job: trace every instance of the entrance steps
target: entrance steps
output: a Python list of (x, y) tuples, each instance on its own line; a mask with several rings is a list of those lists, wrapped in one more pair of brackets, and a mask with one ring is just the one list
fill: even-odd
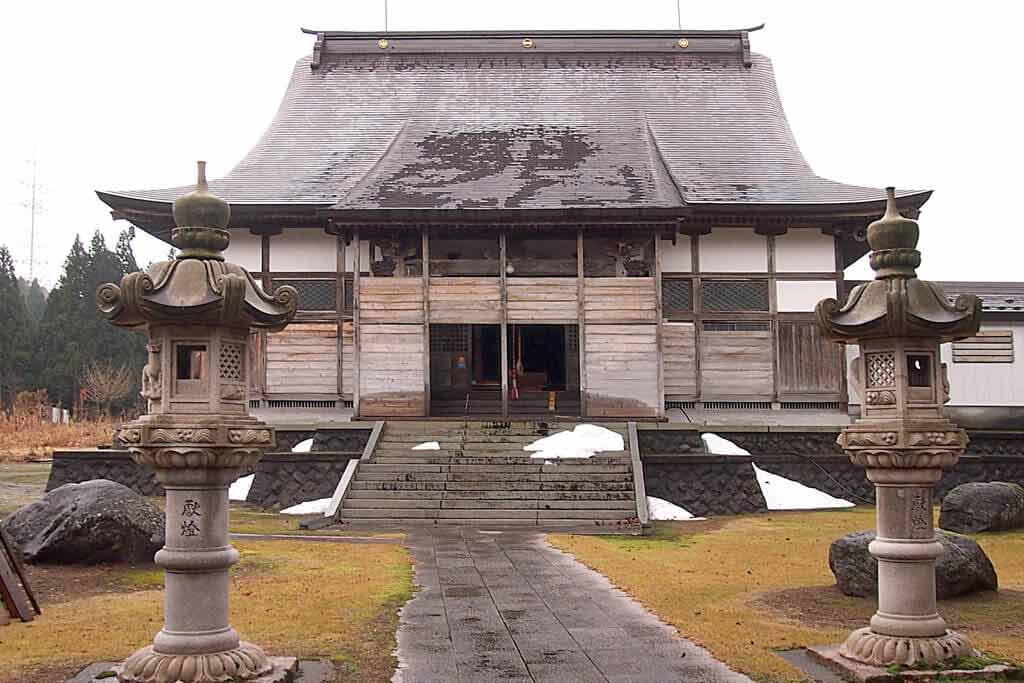
[[(361, 526), (454, 525), (584, 527), (591, 530), (628, 531), (638, 529), (632, 462), (626, 424), (604, 425), (623, 436), (625, 451), (602, 453), (591, 458), (547, 461), (530, 457), (523, 447), (543, 437), (573, 427), (575, 423), (528, 421), (497, 422), (467, 421), (387, 421), (369, 459), (361, 461), (336, 514), (340, 522)], [(415, 445), (437, 441), (441, 450), (411, 450)]]

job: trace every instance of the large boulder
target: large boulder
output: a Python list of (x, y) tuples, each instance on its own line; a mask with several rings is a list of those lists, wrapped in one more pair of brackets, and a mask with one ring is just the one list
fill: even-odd
[(21, 546), (25, 557), (29, 562), (63, 564), (129, 563), (134, 564), (151, 563), (155, 554), (164, 544), (164, 514), (143, 497), (121, 484), (102, 478), (79, 483), (69, 483), (52, 490), (40, 500), (18, 510), (4, 521), (4, 528)]
[[(998, 579), (994, 568), (988, 557), (977, 543), (968, 537), (937, 529), (936, 538), (944, 548), (936, 563), (936, 591), (938, 600), (982, 590), (998, 590)], [(877, 583), (878, 579), (877, 562), (868, 552), (868, 545), (875, 537), (875, 531), (859, 531), (839, 538), (831, 544), (829, 552), (829, 566), (835, 576), (840, 591), (847, 595), (861, 597), (877, 595)]]
[(998, 482), (960, 484), (947, 494), (943, 500), (940, 513), (939, 526), (943, 529), (960, 533), (973, 533), (985, 531), (997, 531), (1024, 528), (1024, 487), (1014, 483)]

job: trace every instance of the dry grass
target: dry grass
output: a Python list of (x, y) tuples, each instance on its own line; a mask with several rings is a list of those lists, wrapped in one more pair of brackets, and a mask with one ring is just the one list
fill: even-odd
[(20, 508), (39, 499), (44, 493), (50, 470), (50, 463), (26, 462), (7, 463), (0, 461), (0, 519)]
[[(256, 541), (236, 543), (244, 559), (232, 579), (232, 623), (246, 639), (261, 644), (269, 653), (330, 660), (336, 663), (338, 680), (387, 681), (393, 673), (397, 610), (412, 594), (411, 563), (402, 545)], [(28, 624), (14, 624), (0, 628), (0, 683), (27, 681), (61, 681), (91, 661), (120, 660), (149, 641), (162, 624), (163, 591), (152, 588), (155, 575), (152, 567), (111, 573), (108, 590), (43, 604), (43, 616)]]
[[(776, 513), (699, 522), (658, 523), (652, 538), (551, 535), (551, 542), (601, 573), (690, 638), (704, 645), (716, 656), (759, 681), (776, 683), (806, 680), (802, 674), (774, 654), (774, 650), (838, 642), (853, 628), (863, 625), (876, 606), (874, 601), (845, 597), (837, 591), (826, 560), (830, 542), (844, 533), (874, 527), (874, 509), (859, 508), (837, 512)], [(989, 555), (1000, 576), (1001, 591), (942, 601), (940, 610), (952, 627), (969, 631), (976, 646), (1000, 657), (1020, 657), (1024, 649), (1024, 627), (1019, 616), (1024, 612), (1024, 532), (982, 534), (975, 537)]]
[(51, 458), (54, 448), (85, 447), (93, 447), (111, 442), (116, 424), (107, 418), (66, 424), (55, 424), (41, 420), (35, 410), (27, 409), (16, 409), (10, 413), (0, 412), (0, 462), (24, 462)]

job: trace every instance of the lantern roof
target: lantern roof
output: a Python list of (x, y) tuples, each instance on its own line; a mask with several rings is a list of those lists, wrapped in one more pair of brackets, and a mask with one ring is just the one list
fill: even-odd
[(202, 324), (272, 330), (279, 330), (291, 321), (297, 309), (297, 294), (293, 287), (284, 286), (269, 294), (265, 293), (249, 272), (239, 265), (225, 261), (223, 251), (229, 244), (230, 234), (227, 228), (230, 217), (230, 207), (225, 201), (210, 192), (205, 175), (205, 162), (199, 161), (196, 189), (174, 201), (173, 213), (177, 226), (172, 233), (172, 243), (181, 250), (173, 260), (154, 263), (144, 272), (129, 273), (119, 284), (105, 283), (98, 288), (96, 296), (101, 313), (116, 326), (139, 327), (154, 323)]
[(840, 307), (836, 299), (825, 299), (816, 306), (816, 314), (820, 328), (833, 340), (855, 343), (859, 340), (887, 337), (933, 337), (946, 341), (971, 336), (979, 330), (982, 312), (982, 301), (974, 294), (961, 294), (950, 303), (939, 284), (917, 278), (916, 269), (921, 263), (921, 254), (916, 248), (919, 235), (918, 222), (900, 215), (897, 209), (894, 188), (888, 187), (885, 215), (868, 227), (868, 242), (872, 249), (869, 262), (876, 275), (875, 279), (858, 285), (850, 293), (845, 304)]

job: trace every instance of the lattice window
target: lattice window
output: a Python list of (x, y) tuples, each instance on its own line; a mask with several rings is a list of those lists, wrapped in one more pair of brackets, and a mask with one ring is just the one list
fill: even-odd
[(706, 331), (770, 331), (770, 323), (766, 321), (705, 321), (702, 328)]
[(430, 352), (470, 353), (470, 329), (468, 325), (436, 324), (430, 326)]
[(768, 281), (758, 280), (752, 280), (718, 281), (712, 280), (702, 282), (703, 310), (708, 311), (724, 312), (759, 311), (767, 311), (769, 307)]
[(243, 377), (243, 350), (240, 344), (226, 343), (221, 345), (219, 364), (220, 371), (219, 374), (221, 379), (232, 380), (241, 380)]
[(882, 352), (880, 353), (872, 353), (866, 354), (867, 378), (867, 387), (890, 387), (895, 385), (895, 356), (894, 352)]
[(298, 293), (298, 311), (335, 311), (337, 299), (337, 281), (333, 279), (279, 279), (275, 278), (273, 282), (275, 287), (286, 285), (294, 287)]
[(670, 318), (676, 315), (690, 313), (692, 309), (692, 282), (688, 279), (667, 278), (662, 280), (662, 311), (664, 317)]
[(566, 340), (567, 348), (570, 353), (574, 353), (578, 352), (579, 346), (579, 340), (578, 325), (566, 325)]

